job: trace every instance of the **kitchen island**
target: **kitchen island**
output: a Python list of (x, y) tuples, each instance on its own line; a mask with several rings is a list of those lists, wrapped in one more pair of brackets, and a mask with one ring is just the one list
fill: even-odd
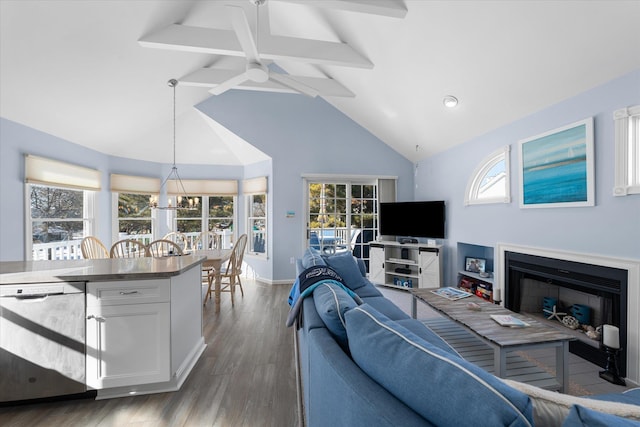
[[(174, 256), (176, 257), (53, 261), (20, 261), (0, 262), (0, 367), (4, 373), (9, 365), (15, 374), (2, 380), (10, 383), (12, 389), (31, 389), (34, 398), (47, 397), (33, 392), (51, 388), (51, 372), (59, 371), (60, 376), (72, 377), (62, 371), (69, 363), (56, 364), (55, 355), (65, 352), (65, 359), (75, 360), (75, 370), (82, 369), (82, 378), (74, 374), (73, 382), (96, 394), (98, 399), (178, 390), (206, 347), (203, 338), (201, 264), (205, 258), (196, 256)], [(54, 320), (51, 315), (34, 314), (39, 302), (63, 298), (62, 289), (84, 290), (81, 307), (74, 303), (73, 310), (57, 310)], [(1, 401), (30, 399), (30, 394), (16, 394), (16, 399), (2, 397)], [(47, 393), (51, 396), (73, 392), (53, 389)], [(70, 322), (76, 322), (72, 328), (57, 329)], [(46, 289), (51, 297), (37, 294)], [(41, 319), (36, 325), (29, 317)], [(36, 364), (42, 373), (32, 371)], [(40, 366), (48, 363), (50, 359), (52, 366)], [(44, 352), (50, 353), (45, 357), (40, 356)], [(27, 342), (38, 343), (30, 347)]]

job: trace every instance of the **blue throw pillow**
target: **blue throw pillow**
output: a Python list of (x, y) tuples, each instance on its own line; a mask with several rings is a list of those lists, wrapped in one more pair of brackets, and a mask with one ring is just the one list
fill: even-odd
[(615, 426), (626, 427), (636, 427), (640, 426), (640, 422), (631, 420), (613, 415), (600, 412), (577, 405), (573, 405), (567, 417), (561, 427), (611, 427)]
[(326, 264), (334, 269), (343, 279), (346, 286), (353, 290), (355, 290), (366, 285), (366, 282), (355, 259), (351, 253), (347, 251), (348, 252), (339, 253), (325, 258)]
[(336, 340), (345, 350), (348, 349), (347, 336), (344, 316), (345, 312), (357, 306), (356, 302), (343, 288), (336, 284), (327, 281), (317, 286), (313, 292), (314, 304), (319, 315), (327, 328), (332, 334)]
[(405, 328), (390, 320), (365, 303), (345, 313), (348, 341), (352, 358), (364, 372), (395, 396), (434, 425), (441, 426), (533, 426), (533, 406), (527, 395), (510, 387), (494, 376), (465, 360), (427, 342)]
[(319, 250), (312, 248), (307, 248), (302, 258), (302, 263), (304, 270), (314, 266), (325, 266), (327, 265), (321, 255)]

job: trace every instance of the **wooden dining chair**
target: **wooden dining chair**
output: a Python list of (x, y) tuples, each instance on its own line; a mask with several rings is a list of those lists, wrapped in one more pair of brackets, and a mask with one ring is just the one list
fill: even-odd
[(206, 249), (218, 249), (218, 240), (215, 232), (211, 231), (202, 231), (194, 241), (193, 249), (197, 250)]
[(110, 256), (109, 251), (103, 243), (97, 238), (93, 236), (88, 236), (83, 238), (81, 242), (81, 249), (82, 255), (84, 259), (92, 259), (109, 258)]
[(128, 258), (143, 257), (147, 256), (146, 245), (140, 241), (132, 239), (125, 239), (117, 242), (112, 245), (110, 252), (110, 258)]
[(168, 240), (173, 242), (178, 245), (181, 249), (182, 251), (186, 251), (187, 249), (188, 244), (188, 240), (186, 236), (182, 233), (180, 232), (170, 232), (165, 235), (161, 240)]
[[(242, 263), (247, 241), (247, 235), (243, 234), (238, 239), (233, 246), (230, 258), (226, 265), (222, 267), (220, 274), (221, 276), (221, 292), (230, 292), (232, 305), (234, 305), (234, 297), (235, 287), (237, 284), (240, 288), (242, 296), (244, 296), (240, 275), (242, 274)], [(208, 288), (207, 295), (210, 299), (212, 285), (215, 278), (215, 272), (209, 272), (208, 279)]]
[(183, 251), (180, 245), (170, 240), (163, 239), (159, 239), (151, 242), (147, 247), (147, 256), (156, 257), (161, 257), (182, 255)]

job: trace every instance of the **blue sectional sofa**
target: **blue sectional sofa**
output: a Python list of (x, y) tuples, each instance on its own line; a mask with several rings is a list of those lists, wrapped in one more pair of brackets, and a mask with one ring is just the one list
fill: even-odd
[[(347, 252), (327, 257), (310, 248), (297, 263), (298, 277), (290, 295), (291, 312), (288, 324), (295, 323), (296, 347), (304, 417), (308, 426), (459, 426), (463, 425), (486, 426), (588, 426), (640, 425), (640, 388), (624, 394), (602, 396), (602, 400), (573, 397), (498, 378), (464, 360), (445, 341), (419, 321), (412, 319), (389, 300), (367, 279), (363, 263)], [(334, 272), (335, 276), (321, 276), (328, 271)]]

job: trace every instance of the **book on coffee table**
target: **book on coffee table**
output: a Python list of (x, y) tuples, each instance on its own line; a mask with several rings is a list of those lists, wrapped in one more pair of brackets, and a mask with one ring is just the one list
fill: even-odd
[(440, 288), (430, 291), (435, 294), (441, 296), (450, 300), (456, 300), (468, 297), (472, 295), (472, 294), (454, 287), (446, 287), (444, 288)]
[(526, 327), (531, 325), (513, 316), (509, 315), (490, 315), (490, 317), (502, 326), (515, 327)]

